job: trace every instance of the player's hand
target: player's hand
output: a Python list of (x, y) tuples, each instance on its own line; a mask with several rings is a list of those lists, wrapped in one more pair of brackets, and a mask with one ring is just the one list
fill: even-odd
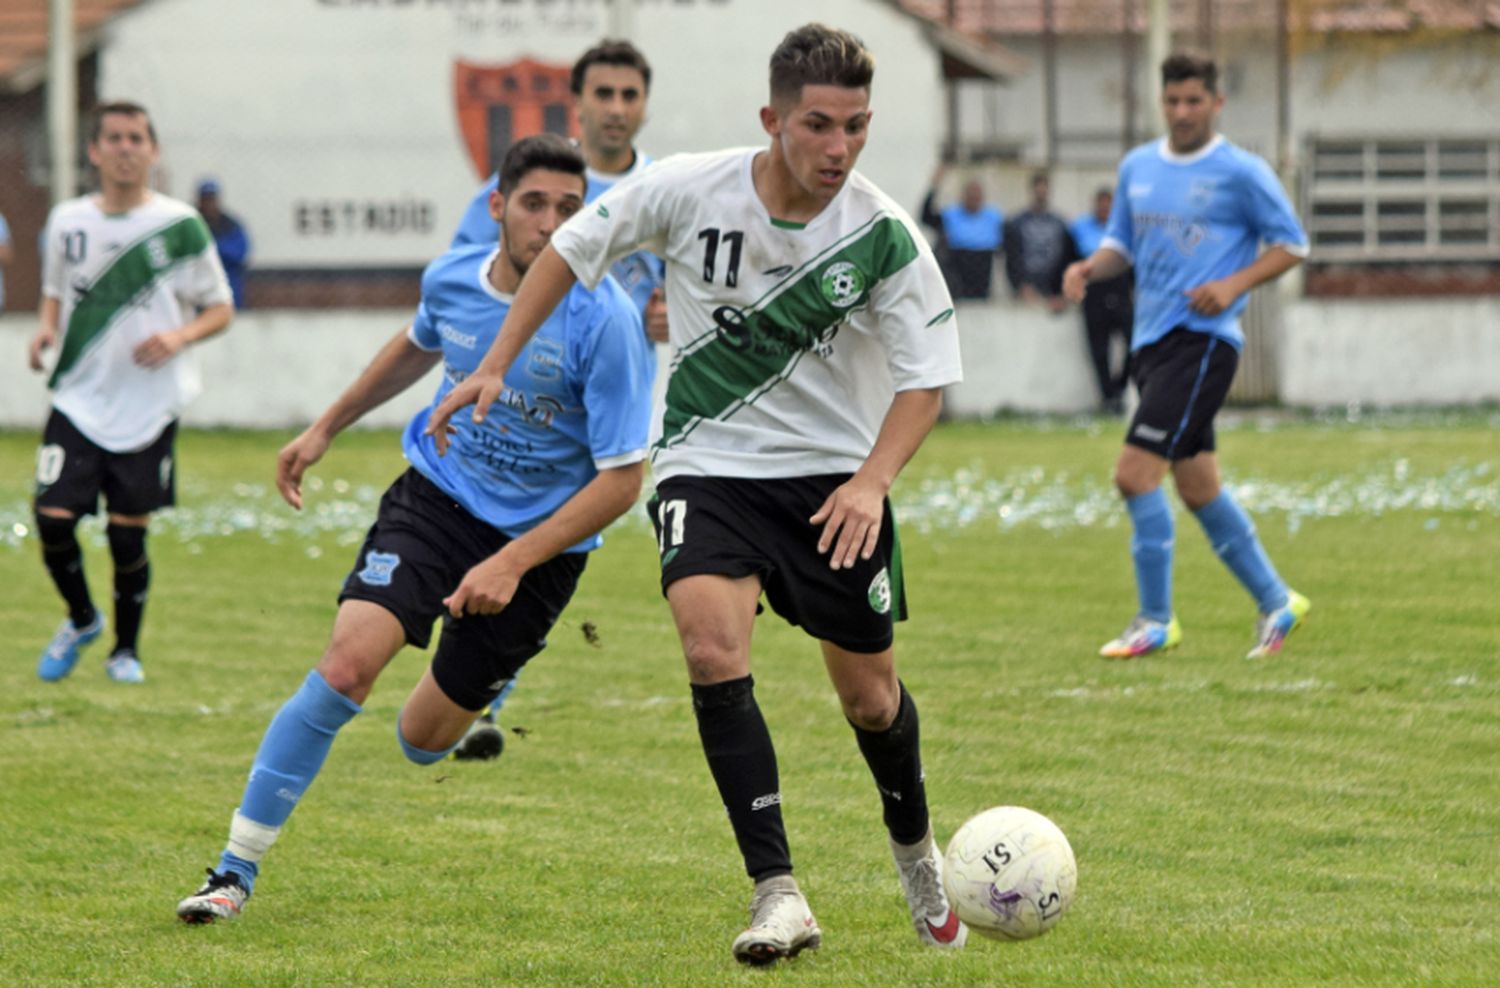
[(439, 454), (445, 455), (449, 447), (449, 435), (456, 431), (450, 424), (451, 417), (463, 407), (473, 405), (472, 419), (476, 423), (482, 422), (490, 407), (503, 391), (504, 386), (503, 377), (476, 371), (454, 387), (434, 409), (425, 430), (426, 434), (433, 437)]
[(331, 438), (316, 427), (311, 427), (285, 446), (278, 454), (277, 462), (276, 485), (284, 500), (295, 509), (302, 510), (301, 481), (305, 470), (321, 459), (331, 443)]
[(28, 364), (33, 371), (40, 372), (45, 370), (43, 356), (44, 352), (55, 345), (57, 337), (56, 329), (44, 328), (38, 331), (30, 342), (28, 350)]
[(833, 491), (809, 521), (814, 525), (824, 524), (817, 548), (820, 554), (829, 554), (830, 567), (835, 570), (853, 567), (858, 559), (870, 559), (876, 548), (883, 518), (884, 492), (879, 486), (863, 480), (857, 475)]
[(652, 292), (644, 311), (645, 332), (648, 338), (654, 343), (664, 343), (668, 341), (669, 335), (667, 317), (667, 307), (663, 290), (659, 287)]
[(132, 358), (137, 365), (148, 368), (156, 368), (162, 366), (176, 355), (184, 345), (184, 339), (177, 330), (169, 330), (154, 334), (136, 346), (132, 352)]
[(1081, 303), (1084, 299), (1090, 277), (1092, 273), (1092, 265), (1090, 260), (1086, 259), (1071, 263), (1065, 270), (1063, 280), (1063, 293), (1065, 298), (1075, 303)]
[(503, 551), (478, 563), (467, 572), (454, 592), (444, 599), (443, 603), (454, 618), (461, 618), (464, 614), (491, 615), (499, 613), (511, 602), (523, 573), (515, 570), (504, 557)]
[(1232, 306), (1240, 293), (1225, 278), (1191, 288), (1184, 293), (1189, 299), (1189, 307), (1192, 311), (1205, 315), (1218, 315)]
[(1060, 295), (1055, 295), (1051, 296), (1047, 296), (1045, 300), (1047, 307), (1052, 314), (1060, 314), (1065, 311), (1067, 303), (1066, 299)]

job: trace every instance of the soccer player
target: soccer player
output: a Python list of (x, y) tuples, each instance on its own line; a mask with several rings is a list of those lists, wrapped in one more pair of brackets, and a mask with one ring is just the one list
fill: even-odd
[(645, 245), (666, 258), (673, 358), (663, 418), (653, 426), (652, 466), (657, 485), (651, 508), (659, 539), (663, 588), (682, 642), (700, 738), (754, 887), (749, 926), (732, 943), (736, 959), (761, 965), (819, 944), (822, 934), (797, 884), (781, 813), (777, 761), (750, 675), (750, 641), (759, 598), (819, 641), (825, 666), (878, 789), (901, 883), (918, 936), (928, 945), (959, 947), (968, 933), (947, 903), (925, 795), (916, 704), (896, 676), (892, 623), (907, 616), (899, 547), (887, 491), (938, 418), (942, 388), (962, 377), (951, 300), (925, 238), (900, 207), (853, 169), (868, 136), (873, 59), (857, 38), (814, 23), (788, 34), (770, 58), (771, 101), (759, 114), (770, 146), (676, 156), (606, 193), (559, 231), (518, 296), (494, 347), (471, 376), (444, 399), (427, 427), (440, 437), (454, 411), (471, 403), (480, 422), (500, 393), (502, 376), (547, 311), (577, 280), (597, 285), (613, 259)]
[[(436, 616), (447, 612), (433, 660), (397, 717), (397, 741), (408, 759), (426, 766), (445, 757), (504, 682), (545, 646), (545, 636), (570, 598), (600, 531), (636, 501), (644, 470), (653, 359), (633, 305), (611, 281), (592, 293), (579, 286), (551, 311), (506, 382), (504, 404), (491, 422), (462, 425), (444, 458), (424, 432), (430, 409), (417, 413), (403, 436), (403, 450), (412, 466), (388, 488), (355, 567), (344, 583), (330, 643), (317, 665), (269, 724), (230, 827), (227, 846), (204, 886), (180, 902), (176, 913), (192, 924), (237, 916), (253, 888), (262, 857), (317, 774), (339, 729), (359, 712), (378, 675), (405, 643), (426, 648)], [(310, 428), (280, 451), (277, 486), (291, 506), (301, 509), (301, 479), (342, 429), (420, 379), (440, 359), (445, 371), (434, 401), (477, 366), (524, 276), (561, 222), (584, 206), (584, 162), (575, 147), (552, 134), (517, 141), (505, 154), (491, 208), (500, 230), (499, 245), (456, 247), (428, 266), (414, 322), (387, 342), (371, 364)]]
[(1216, 553), (1256, 601), (1259, 611), (1250, 659), (1275, 654), (1310, 609), (1309, 600), (1287, 587), (1263, 550), (1251, 520), (1219, 478), (1213, 420), (1229, 388), (1244, 340), (1238, 320), (1250, 290), (1292, 269), (1307, 253), (1307, 239), (1274, 172), (1264, 160), (1236, 146), (1214, 131), (1225, 98), (1218, 92), (1216, 63), (1205, 57), (1178, 53), (1162, 62), (1162, 103), (1169, 136), (1131, 151), (1120, 165), (1116, 195), (1105, 236), (1097, 250), (1065, 272), (1065, 294), (1082, 301), (1088, 284), (1115, 278), (1133, 264), (1136, 290), (1130, 361), (1141, 397), (1115, 468), (1115, 482), (1123, 497), (1135, 532), (1131, 543), (1139, 600), (1139, 612), (1120, 635), (1100, 648), (1105, 657), (1130, 658), (1177, 646), (1183, 634), (1172, 608), (1173, 514), (1161, 485), (1169, 470), (1181, 499), (1198, 519)]
[(105, 618), (92, 601), (75, 532), (80, 516), (95, 513), (102, 492), (108, 511), (106, 532), (114, 570), (115, 645), (104, 667), (112, 681), (139, 684), (145, 678), (137, 647), (151, 577), (146, 537), (152, 513), (175, 503), (174, 443), (178, 416), (201, 388), (197, 364), (185, 349), (226, 329), (233, 317), (231, 293), (206, 224), (191, 206), (153, 191), (147, 185), (160, 151), (152, 121), (143, 106), (124, 101), (103, 104), (93, 114), (87, 153), (99, 176), (99, 192), (58, 203), (51, 211), (44, 231), (43, 280), (38, 329), (28, 348), (31, 369), (44, 372), (44, 352), (61, 344), (51, 371), (52, 407), (37, 456), (35, 514), (44, 563), (69, 613), (41, 655), (37, 675), (50, 682), (70, 674), (83, 648), (104, 634)]
[[(583, 54), (572, 67), (570, 83), (582, 132), (579, 147), (588, 166), (585, 202), (590, 202), (618, 182), (639, 174), (653, 159), (633, 146), (635, 137), (644, 122), (651, 81), (651, 66), (643, 54), (628, 41), (606, 39)], [(662, 288), (664, 270), (660, 258), (642, 250), (619, 259), (610, 272), (631, 297), (640, 311), (648, 338), (662, 344), (667, 340), (666, 308)], [(455, 758), (465, 760), (491, 759), (500, 756), (505, 741), (495, 719), (516, 682), (506, 683), (495, 700), (454, 750)], [(489, 200), (498, 180), (494, 176), (479, 190), (460, 223), (452, 244), (493, 244), (498, 231), (489, 211)]]

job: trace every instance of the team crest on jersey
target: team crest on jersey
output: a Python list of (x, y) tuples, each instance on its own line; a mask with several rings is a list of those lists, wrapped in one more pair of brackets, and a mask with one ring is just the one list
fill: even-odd
[(865, 292), (867, 280), (865, 274), (851, 261), (841, 261), (832, 264), (823, 271), (820, 281), (820, 289), (826, 300), (837, 308), (848, 308), (861, 301)]
[(151, 238), (146, 242), (145, 247), (148, 260), (153, 269), (160, 270), (168, 266), (171, 259), (165, 241), (159, 236)]
[(1213, 200), (1218, 183), (1214, 180), (1208, 179), (1200, 179), (1192, 182), (1189, 187), (1187, 199), (1191, 207), (1200, 211), (1207, 209)]
[(569, 89), (571, 65), (566, 63), (545, 63), (528, 58), (502, 65), (479, 65), (459, 60), (454, 64), (454, 92), (458, 119), (465, 146), (480, 178), (492, 175), (510, 144), (520, 137), (544, 131), (574, 137), (577, 127)]
[(364, 568), (357, 575), (360, 580), (369, 586), (391, 586), (394, 571), (402, 562), (398, 554), (373, 551), (366, 553)]
[(867, 594), (868, 601), (873, 611), (882, 615), (890, 612), (892, 604), (892, 595), (891, 584), (888, 569), (883, 566), (870, 585)]

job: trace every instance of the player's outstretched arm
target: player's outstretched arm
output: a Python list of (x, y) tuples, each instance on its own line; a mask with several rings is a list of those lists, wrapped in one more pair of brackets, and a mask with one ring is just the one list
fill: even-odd
[(277, 488), (287, 502), (299, 511), (302, 506), (300, 483), (305, 470), (322, 458), (334, 437), (369, 411), (410, 387), (431, 369), (442, 357), (439, 351), (426, 351), (414, 346), (408, 335), (408, 328), (404, 328), (386, 343), (363, 372), (310, 427), (281, 450), (277, 460)]
[(432, 413), (426, 431), (435, 440), (439, 453), (445, 453), (448, 445), (448, 423), (458, 410), (474, 404), (473, 420), (477, 423), (484, 419), (490, 407), (503, 391), (505, 374), (516, 357), (576, 282), (575, 276), (561, 256), (549, 245), (538, 257), (526, 274), (494, 342), (474, 372), (453, 388)]
[(1125, 256), (1109, 248), (1101, 247), (1087, 258), (1070, 264), (1065, 270), (1063, 280), (1063, 294), (1070, 301), (1078, 303), (1083, 301), (1089, 282), (1111, 279), (1123, 273), (1130, 265)]
[(185, 347), (223, 332), (232, 321), (234, 310), (232, 304), (225, 302), (206, 307), (191, 321), (175, 329), (158, 332), (139, 343), (132, 352), (132, 357), (138, 365), (149, 368), (159, 367), (166, 363)]
[(639, 462), (602, 471), (577, 492), (544, 522), (502, 548), (499, 552), (471, 568), (444, 603), (455, 618), (468, 614), (495, 614), (508, 605), (522, 576), (529, 570), (603, 529), (633, 506), (639, 496), (644, 473), (644, 463)]
[(942, 403), (941, 388), (904, 390), (895, 395), (870, 454), (851, 479), (833, 491), (809, 522), (824, 525), (817, 551), (829, 554), (830, 566), (834, 570), (852, 567), (858, 559), (870, 559), (877, 545), (883, 516), (884, 499), (899, 473), (921, 445), (937, 421)]

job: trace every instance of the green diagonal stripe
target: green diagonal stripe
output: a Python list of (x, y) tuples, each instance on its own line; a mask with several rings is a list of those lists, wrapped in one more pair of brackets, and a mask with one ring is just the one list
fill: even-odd
[(211, 242), (205, 225), (197, 216), (185, 216), (158, 230), (153, 231), (125, 249), (85, 290), (70, 314), (58, 360), (47, 386), (54, 389), (60, 380), (106, 332), (119, 316), (148, 292), (178, 263), (201, 255)]
[[(860, 235), (792, 275), (788, 286), (739, 314), (735, 332), (716, 331), (683, 352), (668, 384), (661, 448), (678, 443), (701, 419), (725, 419), (786, 378), (806, 351), (832, 340), (840, 323), (867, 304), (873, 285), (895, 273), (917, 257), (917, 248), (906, 226), (893, 216), (875, 219)], [(824, 274), (841, 263), (853, 264), (863, 278), (863, 285), (852, 303), (836, 306), (824, 290)]]

